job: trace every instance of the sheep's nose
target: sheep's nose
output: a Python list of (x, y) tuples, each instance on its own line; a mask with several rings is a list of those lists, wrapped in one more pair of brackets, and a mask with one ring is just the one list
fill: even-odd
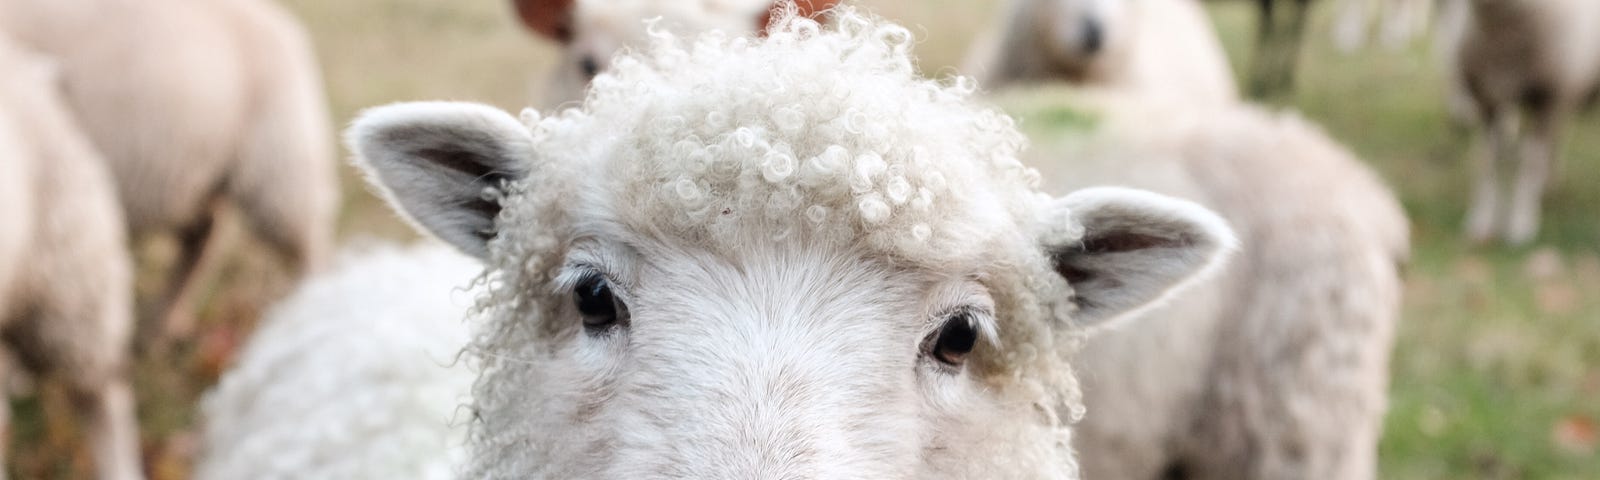
[(1092, 54), (1096, 53), (1103, 47), (1104, 39), (1104, 34), (1102, 25), (1098, 20), (1090, 18), (1083, 21), (1083, 46), (1085, 53)]
[(600, 68), (598, 63), (593, 56), (585, 55), (579, 59), (579, 68), (586, 78), (592, 78), (598, 74)]

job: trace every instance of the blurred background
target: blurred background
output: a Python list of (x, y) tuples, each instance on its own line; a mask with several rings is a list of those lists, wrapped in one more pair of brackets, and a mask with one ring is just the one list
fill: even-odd
[[(1333, 43), (1334, 2), (1319, 2), (1315, 7), (1292, 91), (1264, 101), (1314, 120), (1380, 172), (1400, 197), (1412, 221), (1414, 253), (1406, 272), (1405, 304), (1393, 361), (1390, 411), (1380, 449), (1381, 478), (1416, 479), (1461, 478), (1600, 478), (1600, 250), (1600, 115), (1585, 113), (1570, 126), (1543, 209), (1545, 215), (1539, 239), (1525, 248), (1472, 246), (1459, 232), (1472, 177), (1473, 131), (1454, 126), (1446, 112), (1445, 78), (1430, 34), (1396, 47), (1373, 45), (1346, 54)], [(439, 99), (480, 101), (514, 111), (532, 103), (558, 58), (557, 48), (523, 30), (507, 2), (424, 0), (281, 0), (307, 28), (316, 46), (336, 127), (348, 123), (361, 108), (402, 100)], [(250, 332), (264, 304), (291, 288), (272, 254), (252, 247), (240, 224), (225, 220), (220, 241), (234, 246), (202, 273), (197, 334), (156, 354), (141, 355), (134, 372), (144, 460), (156, 479), (185, 479), (196, 448), (195, 405)], [(8, 467), (13, 478), (86, 478), (93, 467), (78, 430), (71, 424), (65, 394), (42, 385), (36, 394), (13, 398), (12, 450)], [(968, 0), (864, 0), (865, 7), (914, 28), (923, 71), (932, 77), (953, 74), (980, 30), (990, 27), (1001, 2)], [(365, 186), (350, 167), (340, 164), (343, 194), (338, 233), (341, 245), (364, 238), (407, 239), (415, 237)], [(1219, 1), (1205, 4), (1236, 72), (1244, 72), (1255, 43), (1255, 2)], [(140, 288), (147, 291), (176, 253), (171, 241), (140, 245)]]

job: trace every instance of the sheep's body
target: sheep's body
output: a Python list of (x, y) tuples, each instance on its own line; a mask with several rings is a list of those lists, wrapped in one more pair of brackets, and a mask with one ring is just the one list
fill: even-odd
[[(1467, 217), (1467, 232), (1474, 240), (1485, 241), (1497, 238), (1516, 245), (1530, 241), (1537, 235), (1541, 200), (1556, 158), (1563, 128), (1573, 114), (1593, 103), (1600, 86), (1600, 2), (1577, 0), (1462, 0), (1444, 39), (1456, 84), (1472, 114), (1486, 133), (1487, 145), (1480, 159), (1472, 204)], [(1513, 173), (1511, 182), (1501, 180), (1504, 173)]]
[(1107, 2), (1072, 0), (1014, 0), (1006, 9), (1000, 23), (976, 43), (966, 63), (968, 71), (977, 75), (984, 88), (996, 89), (1016, 83), (1067, 80), (1081, 85), (1130, 91), (1190, 102), (1219, 103), (1237, 100), (1237, 89), (1224, 51), (1202, 7), (1193, 0), (1118, 0)]
[(67, 100), (89, 137), (110, 163), (132, 239), (159, 232), (178, 231), (183, 250), (159, 309), (163, 319), (145, 326), (176, 320), (175, 331), (187, 329), (184, 312), (191, 276), (203, 255), (218, 202), (232, 201), (255, 233), (288, 260), (291, 270), (300, 271), (320, 263), (331, 241), (337, 191), (329, 124), (317, 67), (306, 36), (293, 19), (275, 5), (261, 0), (82, 0), (74, 1), (6, 0), (0, 3), (0, 27), (25, 45), (54, 57), (62, 66)]
[[(1088, 411), (1076, 434), (1086, 478), (1276, 479), (1281, 478), (1366, 479), (1376, 476), (1376, 449), (1385, 409), (1389, 354), (1398, 313), (1400, 290), (1397, 265), (1407, 255), (1407, 223), (1395, 197), (1356, 159), (1304, 120), (1241, 106), (1213, 110), (1166, 107), (1111, 99), (1077, 99), (1064, 103), (1101, 114), (1095, 133), (1038, 140), (1032, 157), (1060, 192), (1087, 183), (1110, 183), (1138, 187), (1193, 200), (1220, 212), (1240, 233), (1241, 253), (1218, 280), (1176, 297), (1174, 303), (1125, 324), (1127, 328), (1096, 334), (1079, 357)], [(1053, 94), (1035, 92), (1011, 102), (1034, 107)]]
[(785, 16), (764, 40), (709, 35), (689, 43), (664, 34), (651, 49), (624, 57), (596, 80), (583, 108), (520, 121), (489, 106), (442, 103), (405, 104), (372, 110), (353, 125), (347, 137), (361, 165), (393, 205), (421, 228), (487, 262), (481, 324), (466, 357), (481, 372), (472, 390), (470, 453), (462, 474), (476, 478), (1077, 478), (1069, 424), (1078, 416), (1077, 383), (1068, 362), (1084, 326), (1117, 320), (1206, 278), (1232, 246), (1232, 235), (1218, 217), (1191, 203), (1124, 189), (1088, 189), (1055, 200), (1031, 188), (1038, 176), (1015, 157), (1022, 140), (1008, 117), (972, 101), (973, 88), (926, 81), (913, 71), (909, 31), (844, 10), (836, 12), (837, 30)]
[[(626, 47), (644, 45), (648, 40), (646, 20), (654, 19), (649, 28), (686, 35), (715, 30), (731, 35), (754, 35), (767, 26), (770, 11), (779, 0), (680, 1), (676, 0), (512, 0), (527, 27), (562, 45), (562, 58), (548, 79), (542, 100), (545, 106), (556, 106), (581, 100), (585, 89), (594, 75), (604, 70), (615, 55)], [(835, 5), (838, 0), (800, 0), (799, 5), (808, 16)]]
[(464, 432), (471, 413), (464, 409), (474, 374), (455, 360), (470, 338), (465, 319), (474, 295), (467, 288), (482, 268), (480, 263), (439, 244), (401, 249), (386, 247), (341, 259), (328, 271), (309, 278), (296, 292), (271, 309), (235, 364), (203, 402), (205, 451), (195, 473), (200, 479), (289, 478), (322, 479), (446, 479), (463, 458)]
[[(38, 376), (63, 380), (80, 410), (101, 478), (131, 479), (140, 477), (137, 428), (126, 374), (128, 341), (133, 327), (131, 267), (114, 186), (102, 159), (79, 130), (57, 95), (56, 73), (48, 63), (0, 38), (0, 63), (7, 75), (0, 77), (0, 335), (22, 366)], [(5, 431), (9, 414), (4, 389), (0, 387), (0, 433)], [(0, 385), (6, 385), (6, 371), (0, 371)], [(0, 440), (0, 459), (6, 445)]]

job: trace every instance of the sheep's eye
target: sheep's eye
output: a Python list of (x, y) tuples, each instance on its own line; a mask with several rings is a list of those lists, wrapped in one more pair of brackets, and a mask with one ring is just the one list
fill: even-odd
[(976, 344), (978, 333), (971, 314), (963, 311), (948, 318), (938, 332), (930, 352), (936, 360), (951, 366), (961, 366)]
[(592, 275), (579, 282), (574, 292), (574, 302), (583, 319), (584, 326), (593, 329), (602, 329), (623, 322), (627, 319), (627, 308), (613, 294), (610, 284), (601, 275)]

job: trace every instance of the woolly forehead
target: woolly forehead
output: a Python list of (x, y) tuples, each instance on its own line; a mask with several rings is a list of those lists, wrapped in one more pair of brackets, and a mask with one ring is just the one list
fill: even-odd
[(766, 40), (705, 36), (688, 45), (662, 33), (652, 50), (619, 59), (611, 71), (597, 78), (584, 107), (537, 121), (533, 126), (539, 165), (551, 169), (550, 182), (536, 188), (569, 189), (569, 194), (537, 198), (584, 198), (575, 216), (604, 215), (633, 231), (659, 231), (711, 244), (797, 235), (821, 241), (858, 242), (907, 260), (934, 263), (976, 258), (1002, 232), (1016, 232), (1043, 196), (1033, 191), (1038, 175), (1015, 158), (1023, 142), (1008, 117), (973, 103), (966, 85), (944, 85), (917, 77), (906, 49), (911, 36), (899, 26), (845, 24), (839, 32), (820, 32), (809, 19), (787, 20)]

